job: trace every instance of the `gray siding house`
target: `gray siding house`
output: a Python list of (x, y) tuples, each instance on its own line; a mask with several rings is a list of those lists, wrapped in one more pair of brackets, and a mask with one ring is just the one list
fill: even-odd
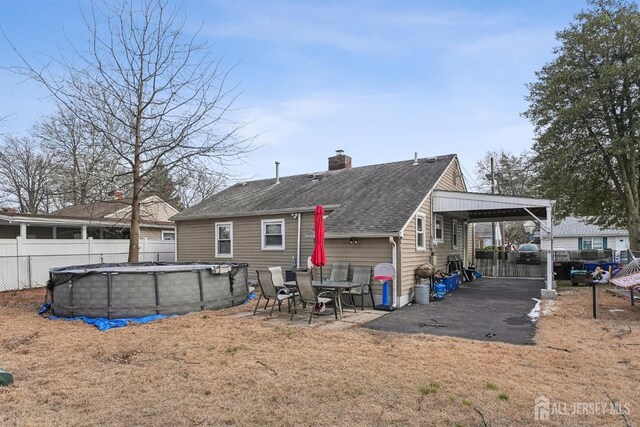
[[(586, 218), (576, 217), (565, 217), (559, 224), (554, 226), (554, 247), (572, 251), (576, 251), (586, 249), (611, 249), (615, 251), (626, 251), (629, 247), (629, 235), (628, 231), (624, 229), (602, 228), (593, 224), (589, 224)], [(548, 243), (543, 240), (542, 249), (548, 249)]]
[(466, 260), (471, 259), (472, 239), (469, 226), (462, 216), (448, 216), (431, 212), (433, 190), (466, 191), (457, 156), (449, 155), (351, 168), (351, 157), (340, 153), (329, 159), (329, 171), (239, 183), (172, 217), (176, 224), (177, 261), (247, 262), (252, 276), (256, 269), (270, 266), (305, 267), (314, 245), (313, 215), (316, 205), (323, 205), (325, 210), (327, 266), (323, 269), (325, 276), (329, 274), (333, 261), (348, 261), (351, 266), (373, 266), (384, 261), (396, 265), (396, 302), (401, 307), (412, 300), (415, 282), (414, 270), (418, 265), (428, 262), (445, 269), (448, 255), (460, 255)]

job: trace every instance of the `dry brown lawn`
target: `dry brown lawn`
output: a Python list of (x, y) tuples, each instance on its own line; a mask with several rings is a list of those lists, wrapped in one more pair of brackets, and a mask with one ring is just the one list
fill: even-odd
[(544, 304), (534, 346), (518, 346), (494, 342), (479, 342), (455, 338), (375, 332), (359, 327), (338, 331), (293, 326), (253, 317), (240, 318), (233, 315), (253, 309), (253, 304), (215, 312), (202, 312), (104, 332), (80, 322), (55, 321), (39, 317), (35, 312), (44, 297), (44, 289), (0, 293), (0, 365), (15, 375), (14, 385), (0, 388), (0, 425), (383, 425), (483, 425), (480, 411), (491, 426), (534, 425), (534, 399), (542, 394), (568, 413), (575, 407), (585, 415), (553, 415), (543, 425), (628, 425), (622, 415), (598, 415), (602, 407), (573, 405), (581, 402), (610, 405), (608, 396), (629, 406), (628, 423), (640, 426), (640, 307), (630, 307), (626, 300), (600, 292), (600, 319), (592, 320), (589, 288), (565, 290), (555, 302)]

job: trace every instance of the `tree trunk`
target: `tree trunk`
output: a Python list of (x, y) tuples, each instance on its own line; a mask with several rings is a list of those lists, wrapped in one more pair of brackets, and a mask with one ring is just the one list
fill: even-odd
[(136, 161), (134, 166), (133, 173), (133, 192), (131, 208), (130, 235), (129, 239), (130, 239), (128, 262), (138, 262), (139, 260), (140, 221), (140, 204), (141, 190), (140, 167), (140, 162)]
[(640, 212), (636, 211), (630, 211), (628, 217), (629, 247), (632, 251), (640, 251)]

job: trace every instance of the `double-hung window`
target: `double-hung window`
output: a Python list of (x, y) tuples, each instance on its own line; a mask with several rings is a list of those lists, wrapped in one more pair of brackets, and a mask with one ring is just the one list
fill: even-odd
[(216, 241), (215, 256), (222, 258), (233, 258), (233, 222), (225, 222), (223, 223), (215, 223), (216, 231)]
[(453, 219), (452, 222), (452, 248), (457, 250), (459, 238), (459, 225), (457, 220)]
[(444, 241), (443, 220), (443, 216), (441, 215), (436, 214), (435, 216), (434, 227), (435, 239), (436, 243), (439, 243)]
[(425, 227), (426, 217), (424, 213), (418, 213), (416, 216), (416, 250), (426, 250), (425, 239)]
[(273, 220), (262, 220), (262, 250), (285, 250), (285, 224), (284, 219), (275, 219)]

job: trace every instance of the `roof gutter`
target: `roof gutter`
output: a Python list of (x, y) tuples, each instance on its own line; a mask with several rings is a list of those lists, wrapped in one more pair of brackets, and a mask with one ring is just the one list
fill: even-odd
[[(5, 220), (12, 224), (42, 225), (49, 226), (102, 226), (119, 226), (127, 229), (130, 225), (130, 220), (119, 220), (109, 221), (93, 220), (71, 219), (50, 218), (38, 217), (9, 217), (0, 215), (0, 220)], [(174, 225), (169, 223), (165, 225), (159, 224), (148, 224), (141, 220), (140, 226), (155, 228), (162, 228), (173, 227)]]
[(362, 238), (384, 238), (401, 237), (401, 234), (397, 232), (391, 233), (326, 233), (324, 237), (328, 239), (349, 238), (353, 237)]
[[(181, 221), (185, 221), (209, 219), (244, 217), (286, 214), (310, 212), (314, 212), (316, 207), (317, 206), (309, 206), (305, 207), (298, 207), (282, 209), (272, 210), (252, 211), (232, 212), (209, 215), (197, 215), (186, 217), (179, 217), (179, 214), (169, 219), (176, 222)], [(331, 205), (323, 205), (325, 210), (334, 210), (342, 206), (341, 204), (335, 204)]]
[(5, 221), (11, 224), (14, 222), (14, 218), (12, 216), (0, 215), (0, 221)]

